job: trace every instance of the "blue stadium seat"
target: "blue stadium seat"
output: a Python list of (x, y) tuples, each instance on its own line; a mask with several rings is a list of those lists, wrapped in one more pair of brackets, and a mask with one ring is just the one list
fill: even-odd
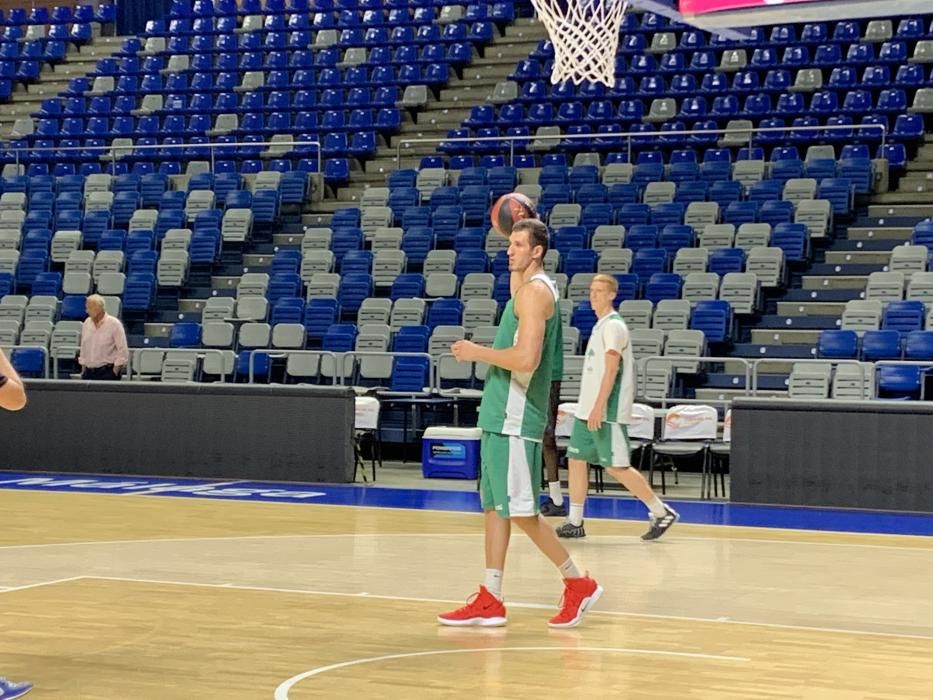
[(656, 304), (660, 301), (666, 299), (680, 299), (683, 282), (681, 275), (674, 273), (656, 273), (651, 275), (646, 284), (644, 298), (649, 300)]
[(390, 298), (394, 301), (404, 298), (419, 298), (424, 296), (425, 290), (425, 280), (422, 274), (418, 273), (404, 273), (397, 276), (391, 285), (390, 294)]
[(272, 307), (270, 318), (270, 322), (273, 326), (279, 324), (303, 324), (304, 317), (305, 303), (301, 297), (283, 297), (276, 300)]
[(393, 352), (406, 353), (420, 353), (427, 352), (429, 339), (431, 331), (426, 325), (407, 325), (401, 327), (395, 335), (392, 345)]
[(567, 252), (567, 254), (562, 256), (563, 271), (569, 278), (578, 273), (595, 273), (598, 260), (598, 256), (597, 252), (590, 249), (575, 249)]
[(308, 300), (304, 310), (303, 322), (307, 336), (308, 348), (319, 348), (327, 331), (331, 326), (339, 321), (340, 313), (340, 306), (337, 299), (315, 297)]
[(690, 328), (703, 331), (708, 343), (724, 343), (731, 341), (732, 329), (732, 311), (729, 303), (721, 300), (696, 301), (691, 315)]
[(200, 347), (201, 339), (201, 324), (194, 322), (178, 322), (173, 325), (170, 335), (169, 343), (170, 347), (177, 348), (195, 348)]
[(372, 251), (366, 250), (352, 249), (347, 251), (338, 259), (341, 274), (352, 273), (361, 273), (368, 274), (372, 272), (373, 256)]
[(588, 300), (584, 300), (575, 304), (571, 316), (570, 325), (576, 328), (580, 331), (581, 338), (588, 339), (592, 333), (592, 330), (596, 323), (597, 317)]
[(429, 385), (429, 376), (431, 364), (430, 358), (402, 356), (394, 358), (392, 374), (390, 381), (390, 390), (394, 392), (401, 392), (422, 393), (425, 387)]
[(793, 223), (783, 223), (777, 225), (773, 230), (772, 234), (771, 245), (780, 248), (784, 251), (785, 259), (789, 262), (805, 262), (809, 257), (810, 248), (809, 241), (809, 231), (805, 225)]
[(819, 357), (834, 359), (857, 359), (859, 351), (859, 338), (857, 332), (850, 330), (832, 330), (823, 330), (820, 335), (817, 348)]
[(271, 305), (275, 305), (280, 299), (291, 298), (297, 297), (302, 295), (303, 285), (300, 275), (293, 272), (284, 272), (271, 275), (269, 285), (267, 291), (267, 297)]
[(47, 353), (38, 348), (18, 348), (13, 350), (10, 360), (12, 365), (21, 376), (28, 377), (41, 377), (45, 376), (45, 366)]
[(485, 251), (479, 248), (459, 250), (454, 268), (454, 272), (461, 280), (467, 275), (473, 273), (483, 273), (487, 272), (488, 266), (488, 256)]
[(350, 317), (355, 317), (358, 310), (364, 299), (372, 295), (374, 290), (372, 275), (364, 273), (349, 273), (341, 276), (338, 292), (338, 297), (343, 315)]
[(662, 230), (658, 239), (658, 246), (667, 250), (672, 256), (681, 248), (689, 248), (695, 246), (695, 237), (692, 225), (677, 224), (667, 224)]
[(905, 352), (905, 359), (914, 361), (923, 360), (933, 360), (933, 331), (914, 330), (907, 334), (904, 348)]
[(892, 330), (904, 333), (923, 329), (926, 312), (924, 302), (913, 300), (907, 301), (890, 301), (885, 308), (882, 321), (882, 328), (886, 330)]
[(142, 312), (150, 310), (154, 305), (156, 293), (156, 279), (153, 273), (139, 273), (127, 275), (123, 299), (123, 311), (128, 312)]
[(861, 359), (872, 362), (880, 360), (897, 359), (901, 358), (901, 334), (896, 330), (879, 330), (873, 331), (869, 330), (864, 332), (861, 343)]
[(667, 250), (656, 248), (644, 248), (634, 252), (631, 272), (641, 277), (647, 278), (656, 273), (661, 272), (666, 272), (668, 268), (669, 258), (669, 254)]
[(920, 395), (921, 385), (921, 376), (922, 368), (918, 366), (892, 365), (881, 364), (877, 367), (878, 387), (878, 398), (903, 400), (918, 399)]
[(427, 326), (432, 332), (438, 325), (460, 325), (462, 320), (463, 308), (463, 302), (458, 299), (436, 299), (429, 308), (427, 320)]
[(658, 238), (659, 230), (656, 225), (646, 224), (636, 224), (628, 227), (625, 237), (625, 247), (630, 249), (636, 252), (643, 249), (658, 248)]
[(718, 274), (722, 276), (731, 272), (743, 272), (745, 265), (745, 251), (740, 248), (718, 248), (711, 251), (708, 266), (708, 271)]

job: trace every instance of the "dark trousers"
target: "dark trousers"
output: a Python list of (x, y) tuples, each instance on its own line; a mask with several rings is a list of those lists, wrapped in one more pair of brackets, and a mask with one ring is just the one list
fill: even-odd
[(87, 380), (116, 380), (120, 378), (114, 373), (114, 364), (108, 364), (103, 366), (94, 368), (84, 368), (82, 372), (82, 379)]

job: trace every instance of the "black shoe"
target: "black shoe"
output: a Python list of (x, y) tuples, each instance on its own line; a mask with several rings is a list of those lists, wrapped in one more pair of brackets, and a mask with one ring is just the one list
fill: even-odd
[(679, 520), (679, 514), (675, 511), (665, 504), (665, 515), (659, 517), (652, 515), (649, 516), (649, 529), (646, 533), (642, 535), (641, 539), (646, 540), (654, 540), (659, 538), (672, 526)]
[(568, 521), (559, 526), (555, 530), (556, 534), (561, 538), (582, 538), (586, 537), (585, 530), (582, 521), (580, 525), (575, 525)]
[(540, 514), (547, 517), (567, 517), (567, 508), (565, 504), (559, 506), (555, 504), (551, 498), (548, 496), (542, 504), (540, 510)]

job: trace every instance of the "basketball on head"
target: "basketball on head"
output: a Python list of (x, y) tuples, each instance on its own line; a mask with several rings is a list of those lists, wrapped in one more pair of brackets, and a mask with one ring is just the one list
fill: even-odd
[(497, 200), (493, 206), (490, 213), (491, 223), (494, 230), (501, 235), (508, 238), (515, 223), (523, 219), (532, 218), (537, 218), (537, 213), (534, 204), (530, 198), (520, 193), (513, 192), (504, 195)]

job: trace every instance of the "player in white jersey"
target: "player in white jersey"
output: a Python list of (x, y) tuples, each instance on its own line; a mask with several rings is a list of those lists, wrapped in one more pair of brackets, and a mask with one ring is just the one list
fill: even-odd
[(638, 470), (632, 468), (626, 424), (630, 422), (635, 388), (635, 365), (628, 328), (612, 305), (619, 285), (612, 275), (596, 274), (590, 285), (590, 302), (598, 320), (587, 343), (577, 409), (568, 450), (570, 507), (567, 521), (557, 528), (558, 536), (568, 538), (584, 538), (583, 512), (588, 486), (588, 463), (598, 464), (649, 508), (649, 529), (641, 538), (647, 540), (657, 539), (678, 520), (679, 514), (662, 502)]

